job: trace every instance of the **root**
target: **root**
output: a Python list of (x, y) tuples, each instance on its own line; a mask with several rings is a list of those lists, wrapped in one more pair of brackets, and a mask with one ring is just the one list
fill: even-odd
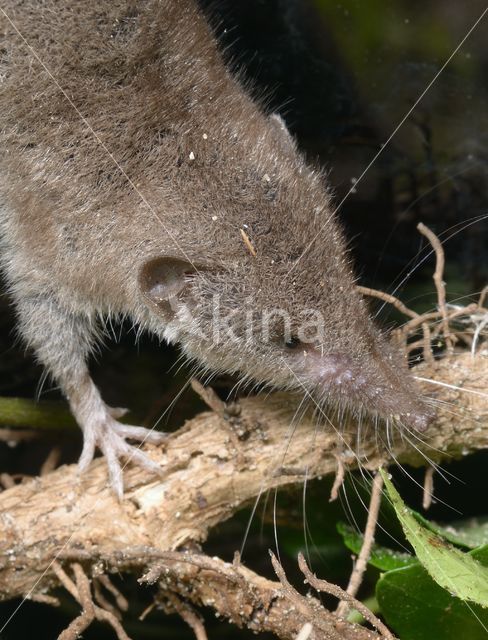
[(335, 456), (337, 463), (337, 471), (336, 471), (333, 485), (331, 491), (329, 502), (335, 501), (338, 497), (340, 488), (341, 488), (344, 482), (345, 476), (345, 467), (343, 458), (343, 454), (336, 454)]
[(184, 602), (174, 593), (166, 593), (165, 597), (171, 606), (169, 609), (173, 609), (192, 630), (195, 636), (195, 640), (209, 640), (204, 626), (203, 620), (199, 614), (188, 604)]
[(52, 564), (53, 571), (62, 585), (82, 607), (82, 613), (70, 623), (70, 625), (59, 635), (58, 640), (76, 640), (91, 624), (95, 620), (108, 623), (112, 627), (116, 634), (118, 640), (131, 640), (125, 632), (116, 616), (110, 611), (95, 605), (91, 594), (90, 580), (79, 563), (73, 563), (72, 568), (75, 578), (75, 582), (70, 578), (57, 561)]
[(381, 636), (387, 640), (395, 640), (395, 637), (381, 621), (363, 604), (347, 592), (336, 585), (332, 584), (313, 575), (307, 565), (304, 556), (300, 553), (298, 558), (299, 566), (307, 581), (315, 590), (333, 595), (352, 606), (363, 615), (364, 618), (377, 629)]
[[(371, 552), (374, 541), (374, 537), (380, 508), (383, 485), (383, 479), (378, 471), (373, 479), (370, 501), (366, 526), (364, 533), (363, 543), (349, 580), (346, 593), (353, 597), (357, 594), (363, 578)], [(342, 600), (337, 609), (337, 613), (342, 617), (346, 617), (350, 606), (346, 600)]]

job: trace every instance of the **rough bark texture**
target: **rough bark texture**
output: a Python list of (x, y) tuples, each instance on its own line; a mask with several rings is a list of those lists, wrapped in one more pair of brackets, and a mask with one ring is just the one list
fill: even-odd
[(218, 558), (210, 558), (197, 554), (170, 553), (164, 554), (150, 574), (161, 575), (158, 581), (163, 592), (175, 592), (198, 605), (205, 605), (214, 609), (218, 615), (228, 618), (234, 624), (240, 627), (246, 627), (257, 632), (271, 632), (285, 639), (294, 639), (306, 622), (313, 622), (314, 640), (375, 640), (381, 637), (378, 634), (360, 626), (346, 622), (325, 609), (316, 598), (301, 595), (291, 588), (287, 589), (279, 582), (269, 580), (244, 567), (237, 561), (232, 564), (224, 562)]
[[(168, 552), (205, 541), (210, 529), (268, 488), (302, 482), (306, 471), (309, 478), (336, 472), (338, 455), (347, 469), (353, 469), (360, 464), (372, 470), (395, 459), (416, 466), (425, 463), (422, 453), (437, 460), (465, 455), (488, 446), (488, 357), (459, 355), (438, 362), (434, 371), (424, 366), (414, 370), (419, 377), (435, 379), (443, 384), (423, 383), (425, 393), (439, 403), (437, 420), (421, 438), (424, 442), (419, 452), (397, 434), (392, 441), (393, 452), (378, 451), (375, 438), (363, 437), (359, 451), (352, 426), (338, 434), (328, 425), (317, 427), (316, 419), (304, 418), (295, 430), (293, 420), (297, 404), (293, 398), (283, 395), (243, 400), (233, 416), (210, 412), (198, 415), (170, 437), (164, 449), (148, 448), (151, 457), (160, 463), (164, 471), (164, 478), (150, 477), (140, 469), (128, 468), (125, 472), (125, 500), (118, 502), (107, 485), (104, 460), (96, 461), (86, 475), (79, 477), (75, 466), (64, 466), (45, 476), (11, 488), (0, 494), (0, 599), (48, 591), (58, 581), (49, 564), (57, 554), (66, 559), (74, 554), (92, 566), (103, 558), (105, 571), (124, 569), (140, 573)], [(172, 590), (188, 596), (187, 582), (192, 581), (192, 600), (212, 606), (228, 618), (238, 621), (244, 606), (238, 599), (249, 595), (247, 606), (253, 608), (251, 595), (256, 584), (258, 596), (274, 612), (273, 592), (281, 586), (265, 580), (243, 568), (223, 564), (215, 576), (191, 569), (191, 564), (180, 563), (177, 572), (174, 561), (164, 580), (172, 582)], [(229, 590), (233, 580), (242, 582), (233, 597), (226, 598), (227, 605), (218, 604), (216, 593)], [(340, 636), (333, 635), (333, 627), (323, 638), (349, 637), (345, 624)], [(243, 623), (253, 628), (253, 612)], [(363, 638), (356, 629), (351, 637)], [(223, 580), (226, 585), (218, 587), (217, 580)], [(291, 631), (279, 637), (292, 637)], [(282, 610), (277, 617), (287, 618)]]

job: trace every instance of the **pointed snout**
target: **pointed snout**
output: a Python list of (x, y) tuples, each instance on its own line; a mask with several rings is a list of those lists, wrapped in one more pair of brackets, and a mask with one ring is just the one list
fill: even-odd
[(310, 349), (303, 355), (307, 377), (312, 380), (319, 397), (344, 402), (351, 406), (355, 406), (373, 415), (379, 416), (387, 420), (395, 420), (401, 427), (423, 433), (432, 422), (435, 416), (434, 410), (424, 402), (414, 382), (410, 377), (408, 370), (396, 370), (388, 366), (379, 366), (374, 362), (365, 362), (363, 366), (355, 362), (352, 357), (342, 353), (332, 353), (321, 355), (316, 349)]

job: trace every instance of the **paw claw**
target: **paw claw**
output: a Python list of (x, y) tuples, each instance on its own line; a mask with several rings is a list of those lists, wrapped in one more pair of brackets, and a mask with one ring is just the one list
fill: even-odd
[(82, 452), (78, 461), (78, 469), (80, 473), (84, 473), (88, 468), (94, 458), (96, 445), (95, 438), (91, 437), (90, 433), (85, 433), (83, 445)]
[(106, 459), (110, 483), (111, 486), (119, 500), (121, 500), (123, 496), (123, 478), (122, 469), (119, 462), (116, 448), (114, 447), (110, 437), (107, 437), (106, 441), (99, 444), (100, 448)]
[(128, 450), (122, 454), (126, 461), (126, 463), (132, 463), (146, 470), (159, 476), (163, 475), (163, 469), (143, 452), (137, 448), (127, 444)]
[(160, 432), (154, 429), (149, 429), (142, 427), (123, 424), (119, 423), (115, 423), (113, 426), (113, 430), (123, 438), (127, 438), (135, 440), (142, 443), (145, 442), (156, 444), (163, 442), (167, 439), (168, 435), (166, 433)]

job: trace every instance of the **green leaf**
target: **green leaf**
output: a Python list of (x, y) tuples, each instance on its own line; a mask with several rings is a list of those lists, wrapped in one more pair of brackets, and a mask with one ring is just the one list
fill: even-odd
[(484, 545), (480, 547), (471, 551), (469, 554), (485, 566), (488, 566), (488, 545)]
[(448, 525), (442, 525), (432, 522), (427, 521), (429, 529), (437, 533), (453, 544), (473, 549), (484, 545), (488, 545), (488, 516), (478, 518), (472, 518), (465, 520), (460, 520)]
[(404, 503), (385, 472), (381, 471), (388, 493), (407, 538), (414, 548), (418, 559), (435, 581), (442, 587), (462, 600), (466, 600), (477, 603), (483, 606), (488, 606), (488, 568), (484, 566), (472, 555), (461, 551), (451, 545), (438, 535), (421, 525)]
[[(383, 571), (387, 571), (411, 565), (418, 562), (416, 558), (410, 554), (406, 553), (398, 552), (374, 543), (368, 563), (373, 566)], [(363, 541), (363, 536), (359, 534), (350, 526), (342, 522), (337, 522), (337, 531), (340, 533), (347, 548), (356, 554), (359, 554)]]
[(455, 545), (472, 549), (488, 544), (488, 516), (457, 521), (449, 524), (442, 525), (433, 521), (428, 520), (422, 515), (414, 510), (410, 510), (413, 516), (426, 528), (442, 537)]
[(459, 640), (463, 638), (471, 640), (485, 640), (488, 636), (488, 611), (479, 605), (468, 603), (454, 597), (435, 582), (421, 565), (418, 564), (388, 572), (381, 577), (376, 586), (376, 596), (386, 622), (402, 640)]

